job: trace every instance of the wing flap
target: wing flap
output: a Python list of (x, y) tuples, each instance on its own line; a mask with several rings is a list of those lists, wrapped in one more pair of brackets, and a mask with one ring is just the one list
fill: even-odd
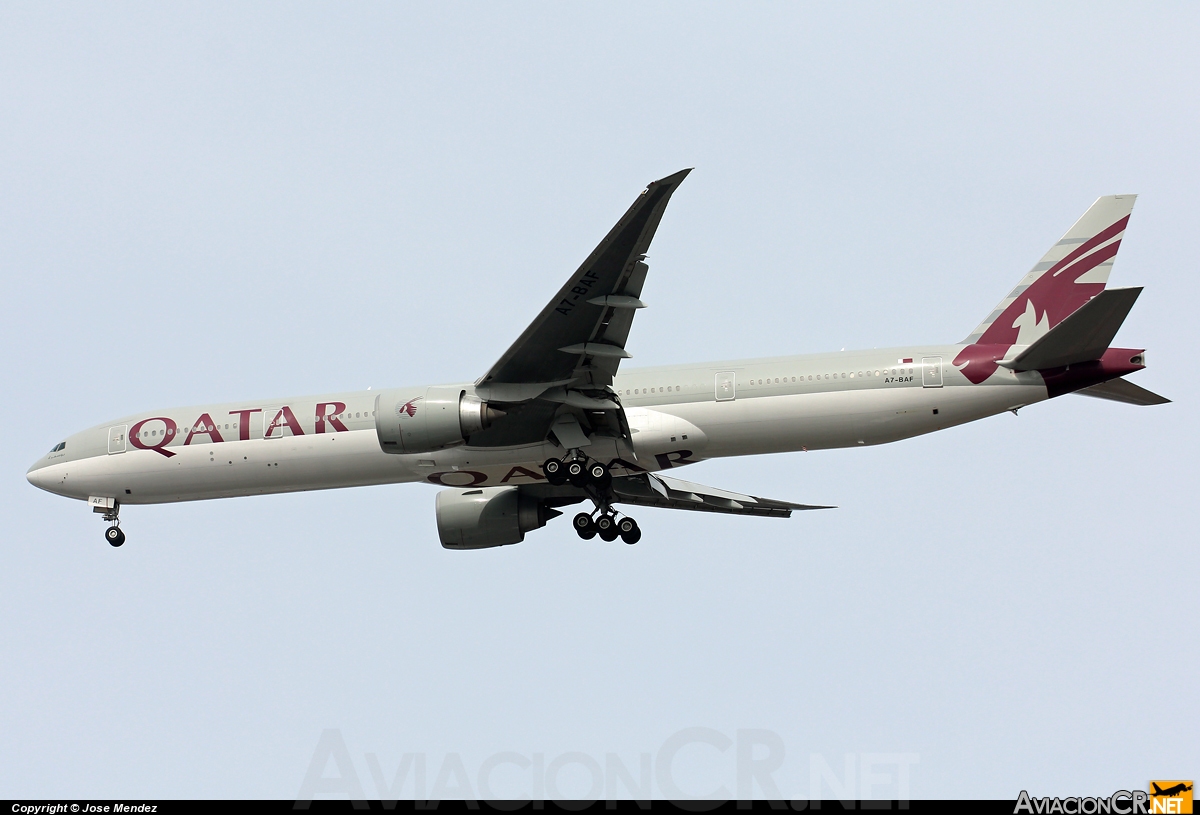
[(735, 493), (649, 473), (643, 473), (638, 475), (613, 478), (612, 491), (617, 502), (642, 506), (754, 516), (788, 518), (793, 511), (834, 508), (827, 506), (799, 504)]

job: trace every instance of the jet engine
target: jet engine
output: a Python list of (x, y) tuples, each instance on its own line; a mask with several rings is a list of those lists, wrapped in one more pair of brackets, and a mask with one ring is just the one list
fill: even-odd
[(429, 452), (463, 444), (472, 434), (487, 428), (503, 413), (492, 408), (460, 386), (433, 386), (426, 389), (424, 395), (415, 395), (413, 390), (390, 390), (381, 392), (376, 398), (375, 409), (376, 430), (380, 445), (384, 452), (397, 454)]
[(562, 513), (529, 495), (523, 495), (517, 486), (449, 489), (440, 491), (436, 497), (436, 517), (440, 540), (445, 549), (479, 549), (519, 543), (527, 532), (544, 526), (548, 520)]

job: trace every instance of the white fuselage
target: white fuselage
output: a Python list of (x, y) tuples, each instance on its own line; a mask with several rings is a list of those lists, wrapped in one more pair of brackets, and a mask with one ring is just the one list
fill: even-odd
[[(1047, 399), (1048, 393), (1040, 373), (1000, 370), (986, 382), (974, 386), (949, 363), (963, 346), (900, 348), (639, 369), (621, 373), (613, 383), (632, 430), (632, 457), (612, 440), (597, 439), (583, 451), (596, 460), (624, 459), (642, 470), (659, 471), (711, 458), (883, 444), (968, 422)], [(463, 445), (429, 453), (396, 455), (382, 451), (375, 429), (375, 390), (340, 394), (242, 402), (139, 413), (75, 434), (29, 469), (28, 479), (38, 487), (75, 499), (110, 498), (124, 504), (143, 504), (416, 481), (446, 486), (488, 486), (542, 482), (541, 462), (566, 452), (551, 442), (507, 448), (474, 448)]]

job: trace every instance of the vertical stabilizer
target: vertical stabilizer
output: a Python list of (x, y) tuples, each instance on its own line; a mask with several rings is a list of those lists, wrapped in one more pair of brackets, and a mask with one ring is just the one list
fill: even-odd
[(1030, 346), (1104, 289), (1137, 196), (1131, 194), (1100, 197), (964, 341), (967, 346), (953, 362), (970, 381), (979, 384), (994, 373), (999, 359), (1013, 346)]
[(965, 343), (1029, 345), (1104, 289), (1136, 199), (1135, 194), (1099, 198), (966, 339)]

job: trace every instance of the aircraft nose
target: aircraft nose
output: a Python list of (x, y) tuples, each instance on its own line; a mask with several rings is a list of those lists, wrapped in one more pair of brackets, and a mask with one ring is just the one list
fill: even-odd
[(41, 489), (46, 489), (46, 478), (43, 466), (43, 462), (39, 460), (30, 467), (27, 472), (27, 479), (31, 485)]

